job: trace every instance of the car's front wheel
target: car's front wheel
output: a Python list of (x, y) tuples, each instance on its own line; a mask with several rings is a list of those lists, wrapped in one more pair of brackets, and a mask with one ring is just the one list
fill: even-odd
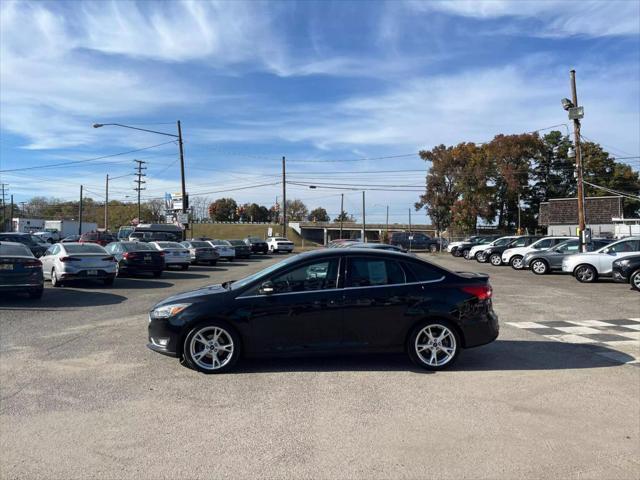
[(463, 250), (462, 254), (465, 259), (469, 259), (469, 254), (470, 250), (468, 249), (464, 249), (466, 250)]
[(640, 291), (640, 270), (637, 270), (631, 275), (630, 279), (630, 283), (632, 287), (639, 291)]
[(229, 371), (238, 360), (240, 353), (240, 341), (238, 336), (230, 326), (223, 322), (213, 321), (195, 327), (186, 337), (183, 346), (183, 357), (186, 365), (203, 373), (223, 373)]
[(429, 249), (431, 253), (437, 253), (438, 249), (438, 246), (434, 244), (430, 245)]
[(547, 273), (548, 271), (548, 267), (547, 263), (543, 260), (539, 259), (537, 259), (532, 262), (531, 263), (531, 269), (535, 274), (539, 275), (543, 275)]
[(414, 363), (422, 368), (429, 370), (440, 370), (449, 367), (457, 358), (461, 348), (461, 341), (455, 329), (450, 323), (443, 320), (433, 320), (421, 324), (412, 332), (407, 341), (407, 351), (409, 356)]
[(510, 260), (510, 264), (513, 269), (518, 270), (523, 269), (523, 257), (518, 255), (514, 255)]
[(501, 255), (499, 254), (492, 254), (489, 258), (490, 263), (494, 266), (500, 266), (502, 263)]
[(62, 286), (62, 282), (59, 279), (56, 271), (55, 268), (53, 268), (51, 274), (51, 281), (52, 287), (56, 288)]
[(577, 280), (582, 283), (591, 283), (597, 281), (597, 271), (593, 266), (589, 265), (579, 265), (574, 271), (574, 275)]

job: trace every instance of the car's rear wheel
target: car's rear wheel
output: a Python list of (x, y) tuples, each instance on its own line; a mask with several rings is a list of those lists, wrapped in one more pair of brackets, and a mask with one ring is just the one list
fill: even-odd
[(547, 273), (549, 268), (548, 267), (547, 262), (544, 262), (546, 261), (539, 259), (537, 259), (532, 262), (531, 263), (531, 269), (535, 274), (539, 275), (543, 275)]
[(514, 255), (510, 260), (510, 264), (513, 269), (518, 270), (523, 269), (523, 257), (518, 255)]
[(487, 260), (484, 259), (483, 252), (480, 251), (475, 253), (474, 257), (478, 263), (483, 263)]
[(464, 250), (463, 250), (462, 254), (465, 259), (469, 259), (469, 255), (470, 249), (466, 249)]
[(51, 281), (52, 287), (57, 288), (62, 286), (62, 282), (59, 279), (56, 272), (55, 268), (53, 268), (51, 274)]
[(430, 252), (432, 253), (436, 253), (438, 250), (438, 246), (433, 244), (429, 247)]
[(417, 365), (428, 370), (440, 370), (452, 365), (457, 358), (461, 348), (461, 341), (455, 329), (449, 322), (442, 320), (435, 320), (420, 324), (412, 333), (409, 337), (407, 343), (407, 351), (412, 361)]
[(499, 254), (492, 254), (489, 258), (490, 263), (494, 266), (499, 266), (502, 264), (501, 255)]
[(630, 280), (630, 284), (631, 284), (633, 288), (640, 291), (640, 270), (637, 270), (631, 275)]
[(160, 271), (153, 271), (153, 277), (157, 278), (161, 277), (163, 272), (161, 271), (163, 270), (158, 270)]
[(580, 265), (574, 269), (574, 275), (577, 280), (582, 283), (591, 283), (597, 281), (597, 271), (593, 266), (589, 265)]
[(224, 322), (213, 321), (194, 328), (185, 338), (183, 349), (183, 355), (186, 365), (203, 373), (223, 373), (230, 370), (238, 360), (240, 353), (240, 340), (234, 330)]

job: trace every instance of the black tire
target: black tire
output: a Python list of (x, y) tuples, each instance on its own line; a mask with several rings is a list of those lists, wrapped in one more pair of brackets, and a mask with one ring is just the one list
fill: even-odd
[(483, 252), (479, 251), (481, 252), (476, 252), (474, 256), (477, 262), (482, 263), (483, 263), (486, 261), (482, 259), (483, 257)]
[[(421, 368), (433, 371), (442, 370), (451, 366), (457, 359), (462, 348), (462, 342), (456, 328), (449, 322), (445, 320), (436, 319), (419, 323), (413, 330), (407, 339), (406, 348), (408, 355), (412, 362)], [(429, 341), (423, 331), (431, 326), (433, 327), (432, 333), (436, 334), (442, 332), (442, 328), (446, 328), (450, 335), (443, 341), (441, 346), (436, 348), (436, 364), (438, 360), (437, 356), (446, 353), (442, 348), (439, 352), (440, 347), (449, 348), (453, 348), (453, 352), (449, 359), (444, 364), (438, 365), (430, 365), (424, 358), (424, 354), (418, 353), (420, 342), (427, 342), (422, 344), (424, 347)], [(421, 351), (432, 350), (428, 347)], [(452, 335), (453, 342), (449, 341)]]
[(500, 254), (494, 253), (489, 258), (490, 263), (494, 266), (498, 266), (502, 265), (502, 261), (501, 256)]
[(114, 284), (115, 277), (113, 277), (109, 278), (103, 279), (103, 284), (106, 286), (110, 286)]
[(57, 274), (54, 267), (51, 273), (51, 281), (52, 287), (57, 288), (62, 287), (62, 282), (58, 279)]
[(232, 262), (234, 259), (234, 257), (229, 257), (226, 259), (230, 262)]
[(31, 290), (28, 292), (29, 298), (34, 299), (41, 299), (43, 295), (44, 291), (44, 288), (41, 288), (37, 289)]
[(525, 267), (522, 263), (522, 261), (523, 257), (519, 255), (515, 255), (510, 259), (509, 263), (511, 267), (515, 270), (521, 270)]
[(185, 264), (181, 265), (181, 270), (185, 271), (189, 269), (189, 264)]
[[(234, 328), (225, 322), (217, 320), (212, 320), (199, 324), (190, 331), (185, 338), (183, 344), (183, 354), (184, 364), (190, 368), (206, 374), (216, 374), (225, 373), (231, 370), (237, 362), (241, 353), (241, 343), (240, 338)], [(191, 346), (193, 338), (198, 334), (205, 335), (206, 340), (211, 340), (211, 337), (207, 337), (205, 333), (209, 331), (214, 332), (216, 328), (221, 329), (229, 336), (232, 342), (232, 351), (230, 357), (227, 361), (222, 350), (223, 359), (226, 363), (221, 367), (214, 369), (203, 368), (193, 355)], [(230, 345), (227, 343), (221, 346)]]
[(539, 259), (535, 259), (531, 262), (530, 263), (530, 267), (534, 274), (541, 275), (547, 274), (549, 272), (549, 268), (548, 264), (545, 260)]
[(157, 271), (153, 271), (153, 276), (154, 278), (158, 278), (162, 276), (163, 271), (161, 270)]
[(574, 276), (579, 282), (584, 283), (592, 283), (597, 280), (598, 276), (596, 269), (592, 266), (587, 264), (581, 264), (576, 267), (573, 272)]
[(469, 259), (469, 255), (470, 249), (465, 249), (462, 251), (462, 255), (465, 259)]
[(632, 287), (633, 288), (639, 291), (640, 291), (640, 269), (632, 273), (629, 279), (630, 283)]

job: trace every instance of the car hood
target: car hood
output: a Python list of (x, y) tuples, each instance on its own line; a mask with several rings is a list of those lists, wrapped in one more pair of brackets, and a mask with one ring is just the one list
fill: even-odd
[(198, 289), (177, 294), (169, 297), (157, 303), (152, 309), (165, 305), (180, 303), (191, 303), (200, 302), (208, 300), (213, 296), (218, 295), (230, 294), (232, 292), (226, 289), (220, 284), (215, 284)]

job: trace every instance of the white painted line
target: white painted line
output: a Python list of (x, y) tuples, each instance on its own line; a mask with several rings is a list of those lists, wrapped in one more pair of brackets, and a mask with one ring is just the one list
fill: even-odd
[(550, 328), (542, 324), (533, 322), (505, 322), (509, 325), (514, 326), (518, 328), (525, 329), (546, 328)]
[(584, 344), (593, 343), (597, 343), (597, 340), (592, 339), (572, 334), (568, 334), (566, 335), (542, 335), (545, 337), (558, 341), (567, 343)]

